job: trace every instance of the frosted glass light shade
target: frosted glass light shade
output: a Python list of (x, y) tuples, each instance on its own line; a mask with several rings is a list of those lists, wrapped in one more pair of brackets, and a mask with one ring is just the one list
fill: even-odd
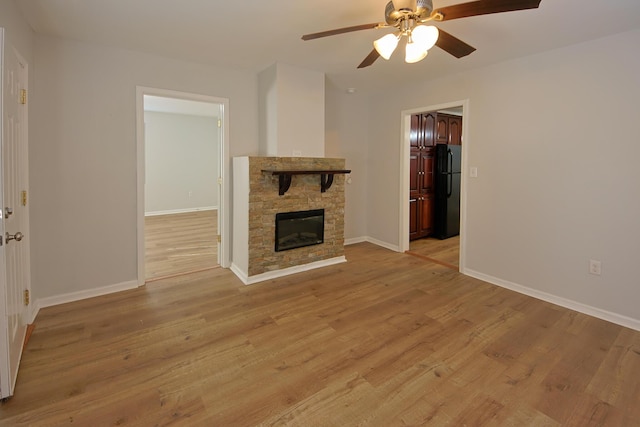
[(396, 48), (398, 43), (398, 37), (394, 34), (388, 34), (373, 42), (375, 50), (380, 54), (380, 56), (386, 60), (388, 60)]
[(416, 42), (408, 42), (406, 46), (405, 62), (410, 63), (415, 63), (420, 61), (426, 57), (428, 53), (428, 50), (422, 48), (420, 44)]
[(427, 50), (431, 49), (437, 41), (439, 36), (439, 32), (437, 28), (438, 27), (422, 25), (418, 25), (413, 29), (411, 33), (411, 37), (414, 43), (418, 43), (422, 49)]

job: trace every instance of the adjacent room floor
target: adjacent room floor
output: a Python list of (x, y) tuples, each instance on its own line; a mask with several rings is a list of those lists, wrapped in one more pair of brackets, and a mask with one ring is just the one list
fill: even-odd
[(145, 217), (145, 271), (146, 281), (213, 268), (217, 266), (217, 210), (205, 210), (194, 212), (165, 215), (149, 216)]
[(431, 237), (414, 240), (410, 242), (410, 248), (408, 252), (413, 255), (418, 256), (430, 261), (436, 262), (453, 269), (457, 271), (459, 268), (459, 254), (460, 236), (456, 236), (442, 240)]

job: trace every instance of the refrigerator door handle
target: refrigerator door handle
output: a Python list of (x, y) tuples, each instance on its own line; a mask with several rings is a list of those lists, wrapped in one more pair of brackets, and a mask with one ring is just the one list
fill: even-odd
[(449, 163), (447, 173), (448, 177), (447, 184), (447, 198), (451, 197), (452, 193), (453, 185), (453, 154), (452, 152), (449, 148), (447, 152), (448, 156), (448, 161)]

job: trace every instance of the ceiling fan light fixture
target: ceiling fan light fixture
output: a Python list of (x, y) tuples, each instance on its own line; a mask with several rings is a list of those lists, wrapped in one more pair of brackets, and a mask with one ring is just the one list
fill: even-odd
[(417, 0), (392, 0), (393, 5), (396, 10), (400, 11), (405, 10), (416, 11), (417, 7)]
[(428, 50), (434, 46), (438, 39), (439, 35), (439, 31), (437, 27), (433, 26), (421, 25), (417, 25), (411, 32), (411, 37), (414, 43), (418, 43), (423, 49)]
[(381, 57), (387, 60), (389, 59), (396, 48), (398, 44), (398, 36), (395, 34), (388, 34), (378, 39), (373, 42), (374, 47)]
[(406, 63), (414, 63), (418, 62), (422, 60), (426, 57), (428, 53), (428, 49), (424, 49), (420, 43), (409, 40), (406, 45), (405, 60)]

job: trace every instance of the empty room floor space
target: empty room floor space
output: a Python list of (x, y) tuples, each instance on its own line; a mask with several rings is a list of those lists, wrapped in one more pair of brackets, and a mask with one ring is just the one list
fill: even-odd
[(149, 216), (145, 216), (145, 275), (146, 281), (150, 281), (165, 277), (217, 267), (217, 210), (203, 210), (194, 212)]
[(632, 426), (640, 420), (640, 332), (635, 331), (468, 277), (442, 265), (364, 242), (345, 247), (347, 262), (246, 286), (228, 269), (218, 268), (156, 281), (136, 289), (41, 309), (32, 335), (24, 352), (14, 396), (0, 406), (0, 425), (141, 425), (214, 426), (293, 425), (305, 426), (488, 425), (515, 426)]

